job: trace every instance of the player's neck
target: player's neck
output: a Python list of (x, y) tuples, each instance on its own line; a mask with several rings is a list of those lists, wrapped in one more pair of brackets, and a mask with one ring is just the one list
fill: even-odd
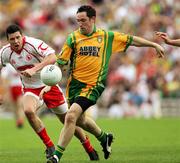
[(95, 23), (92, 27), (91, 31), (86, 34), (83, 35), (89, 36), (94, 35), (92, 34), (96, 32), (96, 28)]

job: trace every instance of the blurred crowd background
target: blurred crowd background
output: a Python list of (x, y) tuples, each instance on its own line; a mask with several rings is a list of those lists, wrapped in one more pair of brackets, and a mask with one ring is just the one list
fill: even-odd
[[(175, 99), (175, 100), (179, 108), (180, 100), (180, 48), (167, 45), (155, 36), (155, 31), (167, 32), (172, 39), (180, 38), (180, 0), (72, 0), (0, 0), (0, 47), (6, 44), (5, 28), (11, 23), (15, 23), (21, 26), (26, 35), (42, 39), (56, 50), (57, 53), (60, 52), (62, 46), (68, 34), (77, 28), (75, 17), (76, 12), (78, 7), (83, 4), (90, 4), (96, 8), (97, 12), (97, 18), (96, 22), (98, 27), (110, 30), (118, 31), (127, 34), (136, 35), (161, 44), (166, 49), (166, 55), (165, 59), (157, 59), (155, 51), (151, 48), (144, 48), (130, 47), (127, 52), (119, 55), (113, 55), (111, 61), (109, 68), (109, 73), (107, 83), (107, 87), (97, 104), (93, 109), (94, 112), (91, 114), (97, 115), (98, 110), (105, 110), (108, 112), (108, 116), (121, 118), (122, 117), (143, 117), (148, 118), (153, 117), (158, 118), (162, 116), (161, 107), (163, 99), (170, 98)], [(60, 86), (65, 87), (66, 81), (66, 73)]]

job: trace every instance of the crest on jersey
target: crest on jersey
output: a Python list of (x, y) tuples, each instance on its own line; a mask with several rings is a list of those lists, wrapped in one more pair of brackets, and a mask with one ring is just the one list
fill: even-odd
[(12, 65), (16, 64), (16, 61), (13, 59), (11, 59), (10, 62)]
[(102, 36), (98, 36), (97, 39), (97, 40), (100, 44), (102, 41)]
[(26, 56), (26, 60), (29, 61), (32, 59), (32, 55), (28, 54)]

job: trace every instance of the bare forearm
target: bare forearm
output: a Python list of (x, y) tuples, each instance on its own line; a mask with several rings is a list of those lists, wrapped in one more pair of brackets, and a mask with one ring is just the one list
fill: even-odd
[(155, 47), (158, 45), (156, 43), (152, 42), (140, 37), (134, 36), (133, 37), (133, 41), (131, 45), (133, 46), (144, 47)]
[(36, 72), (40, 70), (45, 66), (49, 64), (54, 64), (56, 60), (56, 55), (55, 54), (51, 54), (45, 58), (44, 59), (41, 63), (38, 63), (37, 66), (36, 64), (34, 68), (33, 68)]
[(133, 41), (131, 45), (131, 46), (144, 47), (153, 47), (156, 51), (159, 58), (164, 57), (165, 53), (164, 50), (165, 49), (158, 44), (153, 42), (152, 42), (140, 37), (135, 36), (133, 37)]
[(180, 39), (176, 39), (174, 40), (170, 40), (166, 42), (167, 44), (175, 46), (179, 46), (180, 48)]

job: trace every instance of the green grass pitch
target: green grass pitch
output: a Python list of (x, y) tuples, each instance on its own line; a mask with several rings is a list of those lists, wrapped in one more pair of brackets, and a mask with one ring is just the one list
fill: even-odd
[[(158, 120), (153, 119), (149, 120), (139, 119), (125, 119), (121, 120), (109, 119), (98, 119), (97, 122), (105, 131), (110, 131), (115, 134), (115, 139), (112, 145), (112, 154), (109, 160), (104, 160), (103, 155), (99, 142), (92, 136), (90, 136), (91, 141), (94, 146), (98, 152), (100, 156), (100, 161), (97, 163), (180, 163), (180, 119), (176, 118), (173, 119), (167, 118)], [(32, 130), (26, 121), (24, 129), (19, 129), (15, 128), (14, 120), (4, 120), (0, 119), (0, 163), (46, 163), (44, 152), (43, 154), (45, 148), (37, 136)], [(73, 138), (73, 139), (66, 150), (62, 158), (61, 163), (86, 163), (90, 162), (87, 155), (77, 139)], [(55, 117), (47, 117), (43, 119), (43, 120), (51, 137), (55, 143), (57, 142), (60, 130), (62, 126)]]

